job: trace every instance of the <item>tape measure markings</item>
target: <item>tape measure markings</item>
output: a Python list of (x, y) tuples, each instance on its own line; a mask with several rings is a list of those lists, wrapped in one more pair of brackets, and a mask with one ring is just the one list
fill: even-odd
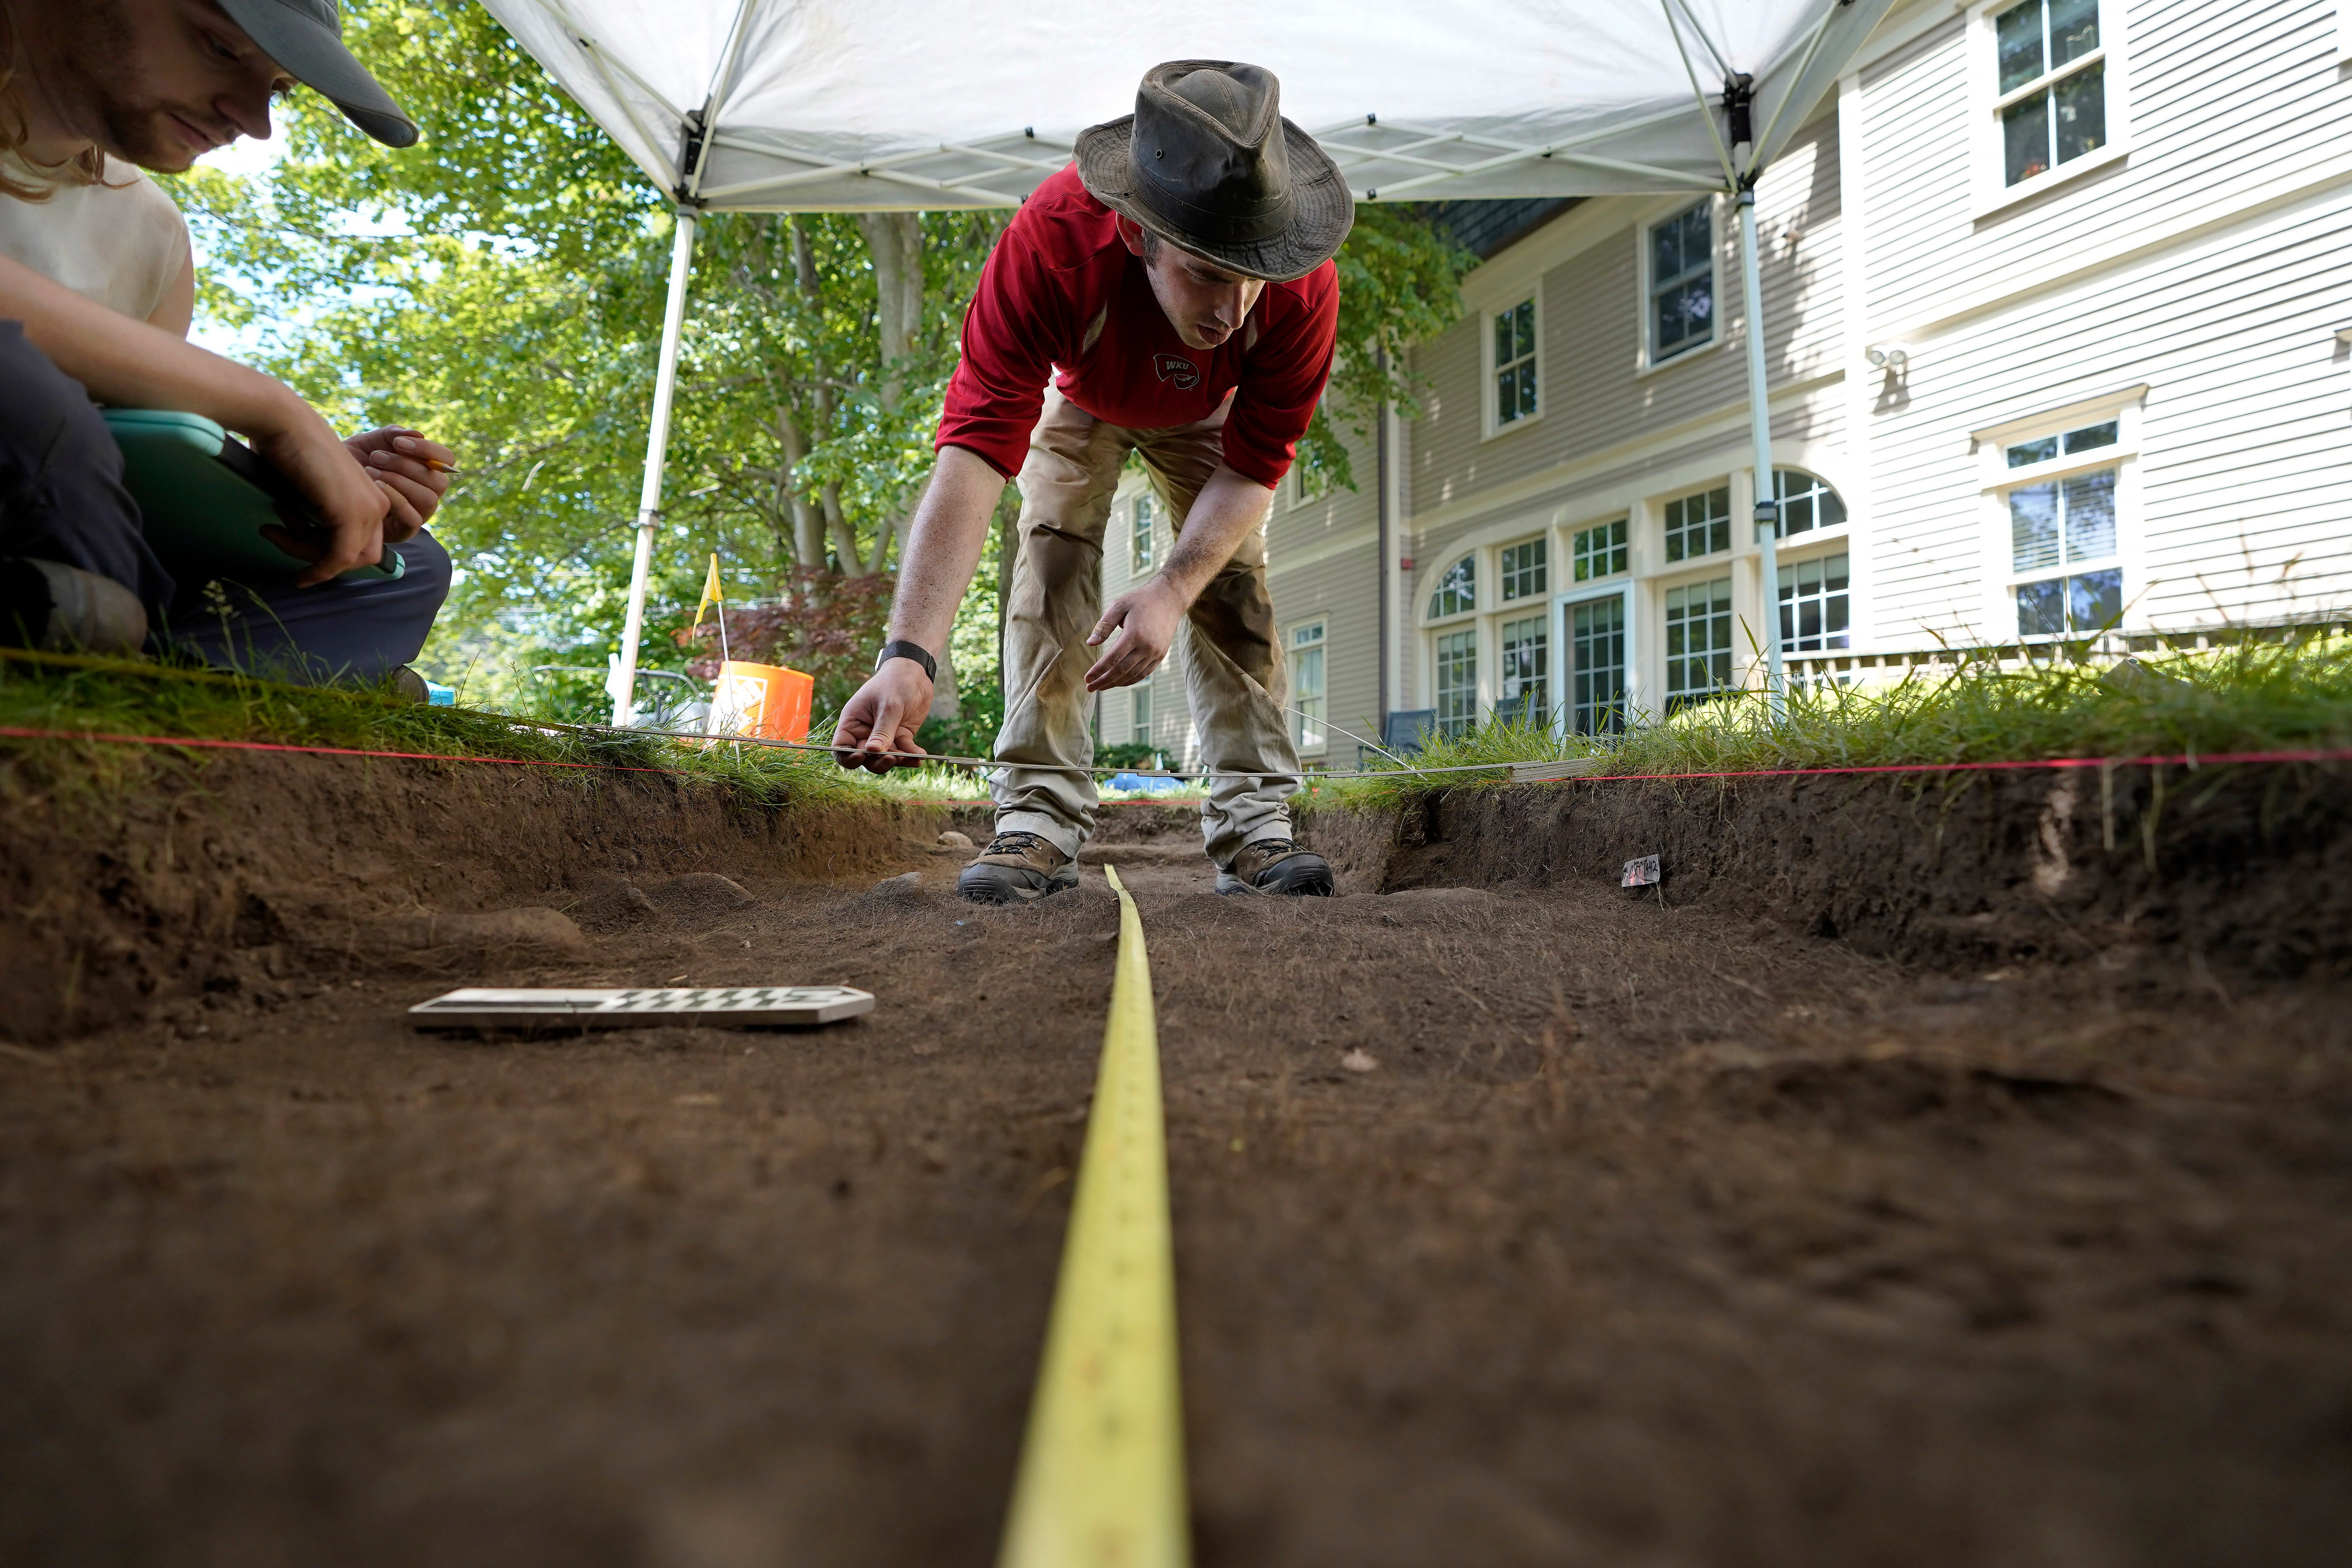
[(1113, 868), (1105, 877), (1121, 903), (1118, 950), (1102, 1054), (1055, 1292), (999, 1568), (1182, 1568), (1190, 1563), (1164, 1121), (1149, 961), (1137, 908)]

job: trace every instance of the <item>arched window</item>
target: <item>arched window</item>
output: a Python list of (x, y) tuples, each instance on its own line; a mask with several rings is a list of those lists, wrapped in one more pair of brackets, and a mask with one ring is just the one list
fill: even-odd
[(1775, 469), (1775, 495), (1780, 503), (1780, 537), (1786, 537), (1808, 531), (1842, 526), (1847, 521), (1844, 502), (1824, 480), (1801, 470)]
[(1439, 581), (1429, 603), (1426, 618), (1434, 620), (1475, 609), (1475, 555), (1465, 555), (1454, 563)]

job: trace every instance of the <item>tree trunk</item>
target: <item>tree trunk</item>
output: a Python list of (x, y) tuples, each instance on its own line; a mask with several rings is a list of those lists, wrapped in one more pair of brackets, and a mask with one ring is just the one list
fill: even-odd
[(822, 515), (810, 503), (804, 486), (796, 475), (798, 466), (807, 455), (807, 444), (793, 408), (780, 405), (776, 411), (776, 426), (786, 465), (784, 486), (789, 502), (794, 558), (801, 566), (820, 570), (824, 564), (824, 530)]
[(860, 213), (856, 218), (872, 257), (877, 282), (878, 329), (883, 372), (878, 399), (886, 411), (896, 411), (905, 392), (905, 363), (912, 353), (921, 323), (924, 289), (923, 236), (919, 215), (912, 213)]

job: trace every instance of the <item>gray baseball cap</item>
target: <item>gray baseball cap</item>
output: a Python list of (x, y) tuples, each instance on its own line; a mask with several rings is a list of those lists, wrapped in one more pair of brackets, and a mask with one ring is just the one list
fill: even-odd
[(285, 71), (332, 101), (357, 126), (376, 141), (399, 149), (413, 145), (419, 138), (417, 126), (341, 42), (340, 10), (335, 0), (216, 0), (224, 11)]

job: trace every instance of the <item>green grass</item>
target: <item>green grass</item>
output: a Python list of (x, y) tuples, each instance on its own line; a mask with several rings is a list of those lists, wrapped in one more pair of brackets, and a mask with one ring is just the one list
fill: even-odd
[[(820, 754), (723, 743), (707, 746), (640, 737), (604, 736), (543, 726), (524, 719), (411, 704), (383, 689), (298, 687), (159, 663), (0, 651), (0, 727), (196, 739), (250, 741), (431, 754), (658, 768), (728, 787), (756, 805), (815, 805), (881, 798), (879, 792)], [(137, 787), (165, 771), (185, 770), (207, 752), (104, 742), (0, 738), (0, 752), (16, 786), (106, 794)]]
[[(1660, 721), (1635, 723), (1623, 737), (1557, 737), (1543, 724), (1494, 721), (1461, 736), (1438, 739), (1408, 761), (1422, 769), (1596, 757), (1595, 774), (1743, 772), (1785, 768), (2352, 748), (2352, 639), (2340, 636), (2293, 644), (2246, 642), (2231, 647), (2142, 661), (2138, 679), (2095, 665), (2059, 663), (2016, 669), (1966, 664), (1884, 685), (1818, 689), (1791, 695), (1785, 721), (1775, 724), (1761, 693), (1732, 693)], [(1335, 783), (1316, 791), (1312, 803), (1379, 808), (1432, 792), (1507, 784), (1508, 773), (1424, 773), (1374, 759), (1380, 777)]]

